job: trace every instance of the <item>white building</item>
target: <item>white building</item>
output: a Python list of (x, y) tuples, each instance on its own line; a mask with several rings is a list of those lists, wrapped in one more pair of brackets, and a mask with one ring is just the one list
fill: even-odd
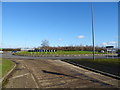
[(34, 48), (21, 48), (21, 52), (22, 51), (34, 50)]

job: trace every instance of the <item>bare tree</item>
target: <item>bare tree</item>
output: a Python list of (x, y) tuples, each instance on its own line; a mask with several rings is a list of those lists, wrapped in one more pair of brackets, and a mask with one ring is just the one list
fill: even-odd
[(41, 45), (43, 48), (48, 47), (49, 47), (49, 41), (47, 40), (43, 40)]

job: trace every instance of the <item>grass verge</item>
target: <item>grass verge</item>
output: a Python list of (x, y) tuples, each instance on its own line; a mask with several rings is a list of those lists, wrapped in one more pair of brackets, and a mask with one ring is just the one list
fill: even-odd
[(3, 77), (6, 73), (7, 75), (7, 73), (14, 65), (14, 64), (11, 60), (5, 59), (0, 59), (0, 63), (1, 61), (0, 65), (1, 69), (0, 67), (0, 77)]
[(72, 60), (62, 60), (64, 61), (68, 61), (78, 64), (88, 67), (94, 69), (108, 73), (115, 75), (120, 76), (120, 60), (118, 59), (94, 59), (96, 60), (90, 59), (74, 59)]

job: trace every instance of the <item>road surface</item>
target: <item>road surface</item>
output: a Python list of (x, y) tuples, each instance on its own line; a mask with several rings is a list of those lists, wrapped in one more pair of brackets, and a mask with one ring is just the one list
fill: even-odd
[[(9, 59), (14, 61), (17, 65), (16, 69), (13, 72), (9, 77), (6, 82), (5, 82), (3, 87), (6, 88), (110, 88), (114, 87), (114, 88), (118, 87), (118, 82), (120, 81), (107, 76), (106, 76), (81, 68), (70, 64), (62, 61), (59, 59), (63, 59), (81, 58), (87, 58), (85, 57), (37, 57), (15, 56), (10, 53), (6, 53), (1, 56), (4, 58), (9, 58)], [(89, 58), (93, 58), (91, 57), (86, 57)], [(100, 58), (104, 58), (106, 57), (102, 57)]]
[(118, 80), (112, 78), (96, 73), (92, 72), (76, 66), (70, 64), (59, 60), (36, 60), (12, 59), (16, 64), (17, 62), (17, 66), (15, 70), (10, 76), (6, 83), (5, 82), (4, 88), (113, 88), (118, 87)]
[[(81, 59), (81, 58), (94, 58), (92, 56), (72, 56), (70, 57), (70, 56), (64, 56), (64, 57), (32, 57), (32, 56), (17, 56), (17, 55), (12, 55), (11, 53), (6, 53), (2, 55), (3, 58), (19, 58), (19, 59), (54, 59), (57, 60), (58, 59), (58, 60), (63, 60), (63, 59)], [(95, 56), (95, 58), (107, 58), (106, 56)], [(120, 58), (120, 57), (108, 57), (108, 58)], [(1, 55), (0, 55), (1, 56)]]

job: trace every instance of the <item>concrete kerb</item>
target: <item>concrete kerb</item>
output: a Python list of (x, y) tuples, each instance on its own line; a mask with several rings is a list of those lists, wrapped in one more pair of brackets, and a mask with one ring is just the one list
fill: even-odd
[[(59, 57), (59, 56), (62, 56), (65, 57), (65, 56), (69, 57), (69, 56), (77, 57), (77, 56), (92, 56), (93, 54), (75, 54), (75, 55), (74, 54), (62, 54), (62, 55), (59, 55), (59, 54), (50, 54), (50, 55), (49, 54), (40, 54), (40, 55), (35, 55), (33, 54), (33, 55), (27, 55), (27, 54), (26, 55), (23, 55), (23, 56), (32, 56), (32, 57), (48, 57), (49, 56), (50, 57), (51, 56), (51, 57)], [(107, 54), (95, 54), (95, 56), (106, 56)], [(116, 54), (115, 55), (116, 55)], [(21, 55), (22, 56), (22, 55)]]
[(1, 84), (0, 89), (2, 89), (2, 86), (3, 80), (4, 82), (7, 78), (13, 71), (16, 67), (17, 66), (15, 62), (14, 65), (10, 71), (9, 69), (9, 71), (5, 76), (0, 79), (0, 86)]

